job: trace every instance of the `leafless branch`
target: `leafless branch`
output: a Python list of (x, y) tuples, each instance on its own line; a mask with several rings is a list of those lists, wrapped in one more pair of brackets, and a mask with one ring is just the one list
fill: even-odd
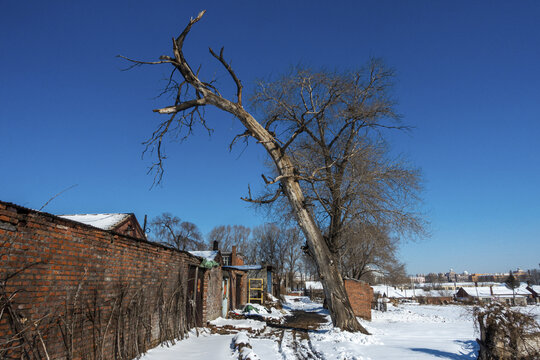
[(222, 46), (219, 56), (211, 49), (213, 48), (209, 48), (210, 53), (224, 66), (234, 81), (236, 85), (237, 89), (237, 104), (242, 107), (242, 93), (243, 87), (240, 80), (239, 79), (233, 70), (229, 63), (227, 63), (223, 56), (224, 49)]
[(251, 134), (248, 129), (242, 133), (235, 136), (231, 142), (229, 146), (229, 150), (231, 151), (233, 147), (238, 140), (242, 138), (246, 141), (248, 140), (251, 135)]
[(153, 110), (153, 112), (156, 112), (162, 114), (172, 114), (180, 112), (194, 107), (207, 105), (206, 104), (206, 99), (202, 98), (200, 99), (192, 100), (181, 103), (177, 105)]
[(241, 200), (252, 203), (259, 204), (268, 204), (272, 203), (278, 199), (281, 194), (283, 194), (283, 191), (281, 187), (279, 187), (271, 198), (263, 197), (265, 196), (261, 197), (254, 199), (253, 199), (251, 195), (251, 191), (248, 185), (248, 189), (249, 197), (241, 197)]
[(127, 71), (139, 66), (144, 65), (152, 65), (168, 63), (174, 63), (174, 60), (170, 58), (165, 60), (155, 61), (152, 62), (146, 61), (135, 60), (121, 55), (117, 55), (117, 57), (121, 58), (133, 63), (132, 65), (124, 69), (121, 70), (123, 71)]
[(63, 193), (77, 186), (78, 186), (78, 184), (74, 184), (58, 193), (49, 199), (38, 211), (40, 211), (44, 208), (53, 200), (59, 196)]

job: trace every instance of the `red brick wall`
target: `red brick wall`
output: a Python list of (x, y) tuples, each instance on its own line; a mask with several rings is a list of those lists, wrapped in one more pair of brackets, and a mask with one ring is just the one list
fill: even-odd
[(346, 289), (351, 305), (356, 316), (360, 317), (367, 320), (371, 320), (371, 303), (373, 299), (373, 289), (366, 283), (354, 280), (346, 279), (345, 284)]
[[(102, 358), (106, 359), (131, 358), (163, 341), (182, 335), (188, 326), (184, 313), (189, 305), (186, 301), (186, 276), (188, 264), (198, 265), (200, 261), (190, 255), (148, 242), (112, 233), (50, 215), (23, 208), (9, 203), (0, 202), (0, 297), (15, 294), (10, 305), (20, 319), (16, 324), (10, 323), (10, 316), (6, 310), (0, 319), (0, 341), (11, 334), (15, 326), (23, 327), (28, 335), (26, 350), (30, 352), (30, 358), (44, 358), (44, 347), (51, 359), (65, 359), (71, 351), (73, 359), (93, 359)], [(18, 353), (23, 347), (7, 355), (0, 352), (0, 358), (20, 358)], [(4, 286), (1, 281), (11, 274), (28, 266), (28, 268), (9, 279)], [(28, 345), (41, 336), (44, 342), (35, 342), (33, 348)], [(69, 333), (74, 333), (72, 345), (66, 346), (64, 340), (71, 344)]]

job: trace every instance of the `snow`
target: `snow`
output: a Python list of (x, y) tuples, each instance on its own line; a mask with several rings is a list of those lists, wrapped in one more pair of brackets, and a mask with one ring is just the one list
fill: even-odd
[(253, 303), (247, 303), (242, 311), (236, 311), (237, 314), (242, 314), (248, 316), (259, 316), (264, 319), (283, 320), (284, 317), (290, 315), (290, 312), (285, 309), (279, 310), (273, 307), (269, 309), (259, 304)]
[(233, 337), (233, 342), (237, 345), (243, 344), (245, 345), (250, 344), (249, 337), (248, 339), (247, 333), (243, 332), (241, 332), (239, 333)]
[(229, 326), (235, 328), (243, 329), (262, 330), (267, 326), (265, 322), (249, 319), (225, 319), (220, 317), (216, 319), (209, 322), (212, 325), (219, 327)]
[(469, 312), (470, 307), (460, 306), (453, 306), (417, 305), (407, 304), (396, 307), (389, 304), (387, 312), (372, 311), (373, 320), (370, 322), (359, 319), (362, 324), (372, 335), (344, 332), (333, 328), (328, 324), (311, 337), (313, 348), (328, 359), (351, 359), (364, 360), (371, 359), (375, 360), (406, 359), (416, 360), (445, 358), (452, 359), (475, 359), (477, 351), (473, 322)]
[[(471, 282), (445, 282), (441, 283), (425, 283), (415, 284), (416, 287), (432, 287), (437, 288), (439, 287), (457, 289), (460, 287), (473, 287), (475, 283)], [(482, 286), (496, 285), (500, 285), (500, 283), (496, 282), (478, 282), (479, 285)]]
[(241, 360), (260, 360), (260, 358), (251, 348), (245, 347), (240, 351), (241, 357), (240, 355)]
[(283, 304), (283, 308), (287, 310), (300, 310), (309, 311), (324, 312), (328, 312), (323, 309), (321, 304), (313, 302), (308, 297), (304, 296), (291, 296), (285, 295), (284, 297), (286, 302)]
[[(512, 289), (505, 286), (499, 285), (500, 286), (486, 287), (468, 287), (463, 289), (467, 294), (473, 297), (488, 298), (493, 296), (495, 297), (512, 297), (513, 295)], [(526, 296), (532, 294), (523, 287), (519, 287), (514, 290), (516, 296)], [(492, 295), (491, 291), (493, 291), (493, 295)]]
[(233, 353), (231, 346), (233, 335), (211, 335), (206, 333), (202, 334), (198, 337), (192, 331), (189, 338), (177, 342), (176, 344), (169, 347), (164, 346), (160, 346), (149, 351), (139, 359), (144, 360), (176, 360), (180, 359), (201, 360), (227, 360), (238, 359), (238, 356)]
[(254, 352), (258, 355), (260, 359), (265, 360), (283, 360), (283, 358), (280, 354), (278, 345), (276, 341), (272, 339), (259, 339), (251, 338), (251, 345)]
[(99, 228), (105, 230), (111, 230), (117, 225), (126, 219), (131, 214), (119, 213), (112, 213), (108, 214), (85, 214), (63, 215), (59, 215), (59, 217)]
[[(284, 308), (290, 311), (297, 310), (314, 311), (326, 316), (327, 322), (321, 325), (317, 330), (309, 331), (309, 340), (293, 336), (292, 330), (268, 327), (262, 330), (255, 325), (256, 332), (241, 331), (233, 335), (211, 335), (205, 333), (197, 339), (194, 335), (169, 348), (160, 348), (152, 350), (141, 359), (146, 360), (170, 360), (183, 358), (195, 360), (236, 359), (288, 360), (297, 358), (295, 350), (309, 358), (309, 350), (323, 359), (354, 360), (386, 360), (403, 359), (407, 360), (448, 359), (460, 360), (475, 359), (478, 349), (475, 340), (478, 336), (475, 332), (470, 306), (458, 305), (449, 305), (441, 306), (433, 305), (401, 304), (397, 306), (389, 304), (386, 312), (372, 311), (372, 321), (359, 320), (371, 335), (341, 331), (332, 327), (327, 311), (323, 309), (321, 304), (312, 302), (306, 297), (285, 296)], [(231, 325), (236, 328), (248, 328), (245, 324), (265, 324), (251, 320), (216, 319), (213, 323), (217, 326)], [(540, 306), (517, 307), (522, 311), (532, 314), (540, 319)], [(241, 342), (247, 346), (238, 347)], [(280, 330), (283, 335), (280, 343)]]
[(391, 286), (381, 285), (374, 285), (372, 287), (375, 294), (386, 295), (386, 297), (391, 298), (404, 298), (405, 296), (403, 292), (402, 292), (398, 289)]
[(190, 254), (195, 256), (200, 257), (208, 261), (214, 261), (219, 252), (220, 251), (214, 250), (212, 251), (189, 251)]
[(323, 289), (322, 283), (319, 281), (305, 281), (305, 287), (306, 289), (321, 290)]

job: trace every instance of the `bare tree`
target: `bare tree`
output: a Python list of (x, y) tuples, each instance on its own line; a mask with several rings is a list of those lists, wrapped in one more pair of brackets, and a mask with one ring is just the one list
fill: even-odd
[[(337, 193), (339, 189), (354, 187), (361, 183), (346, 180), (345, 172), (352, 159), (374, 144), (366, 140), (368, 132), (388, 128), (401, 128), (387, 121), (397, 119), (386, 91), (391, 84), (392, 74), (378, 62), (371, 62), (365, 70), (341, 73), (299, 71), (269, 86), (262, 84), (254, 99), (261, 110), (260, 122), (243, 107), (243, 85), (230, 65), (225, 59), (222, 48), (219, 54), (210, 49), (210, 53), (221, 63), (236, 85), (236, 95), (233, 101), (225, 98), (211, 81), (201, 80), (198, 70), (194, 72), (184, 56), (183, 47), (185, 39), (192, 27), (204, 16), (204, 11), (191, 20), (179, 36), (173, 39), (173, 56), (161, 56), (159, 61), (145, 62), (128, 59), (136, 65), (147, 64), (167, 64), (172, 66), (171, 80), (165, 90), (176, 93), (174, 104), (153, 111), (170, 116), (160, 124), (146, 143), (148, 150), (157, 153), (157, 159), (152, 168), (157, 170), (155, 180), (160, 181), (163, 173), (163, 159), (162, 144), (167, 135), (182, 139), (190, 135), (195, 125), (199, 124), (208, 129), (203, 110), (208, 104), (233, 115), (247, 128), (233, 140), (233, 144), (240, 139), (254, 138), (266, 151), (275, 166), (275, 177), (262, 176), (268, 186), (276, 185), (274, 195), (253, 199), (250, 194), (244, 200), (256, 203), (269, 203), (282, 196), (286, 197), (299, 226), (304, 234), (309, 251), (317, 265), (333, 323), (343, 330), (367, 332), (359, 323), (354, 315), (340, 274), (338, 256), (339, 242), (344, 230), (343, 224), (355, 215), (346, 210), (346, 203), (360, 203), (363, 199), (343, 198)], [(388, 193), (379, 201), (364, 207), (371, 210), (367, 218), (388, 223), (399, 219), (392, 216), (393, 209), (387, 211), (376, 205), (386, 202), (392, 204), (392, 194)], [(321, 181), (326, 183), (330, 197), (320, 194), (317, 186)], [(311, 157), (316, 160), (309, 163), (317, 166), (299, 167), (303, 157)], [(315, 198), (324, 210), (314, 209)], [(400, 192), (401, 196), (411, 196), (415, 193)], [(413, 221), (406, 226), (411, 228), (415, 225)]]
[(295, 276), (299, 270), (300, 272), (303, 253), (301, 247), (304, 242), (299, 228), (289, 228), (282, 231), (284, 247), (284, 260), (285, 286), (289, 288), (293, 286)]
[(250, 238), (251, 230), (250, 228), (242, 225), (220, 225), (214, 227), (207, 236), (207, 240), (211, 248), (214, 241), (218, 241), (221, 251), (232, 251), (232, 246), (236, 246), (239, 253), (245, 254), (249, 253)]
[(150, 226), (155, 241), (169, 245), (179, 250), (187, 251), (188, 250), (199, 250), (205, 247), (202, 236), (198, 228), (194, 223), (183, 221), (179, 218), (169, 213), (164, 213), (152, 219)]
[(370, 282), (374, 281), (376, 277), (390, 276), (392, 272), (395, 272), (398, 266), (402, 265), (397, 258), (398, 243), (398, 239), (392, 237), (385, 228), (371, 225), (359, 224), (353, 224), (343, 236), (343, 244), (340, 257), (341, 269), (343, 276), (355, 279), (364, 280)]
[(253, 241), (256, 251), (257, 257), (260, 262), (273, 265), (277, 271), (277, 275), (279, 279), (282, 279), (285, 260), (285, 248), (284, 239), (281, 228), (272, 222), (257, 226), (253, 230)]
[(411, 283), (406, 273), (405, 264), (398, 262), (389, 265), (386, 269), (384, 275), (385, 283), (395, 286), (403, 285)]

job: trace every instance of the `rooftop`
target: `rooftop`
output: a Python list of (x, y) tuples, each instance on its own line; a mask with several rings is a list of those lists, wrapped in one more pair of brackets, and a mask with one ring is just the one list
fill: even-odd
[(99, 228), (105, 230), (113, 230), (117, 225), (121, 223), (131, 215), (128, 213), (107, 213), (103, 214), (85, 214), (63, 215), (58, 215), (59, 217)]

